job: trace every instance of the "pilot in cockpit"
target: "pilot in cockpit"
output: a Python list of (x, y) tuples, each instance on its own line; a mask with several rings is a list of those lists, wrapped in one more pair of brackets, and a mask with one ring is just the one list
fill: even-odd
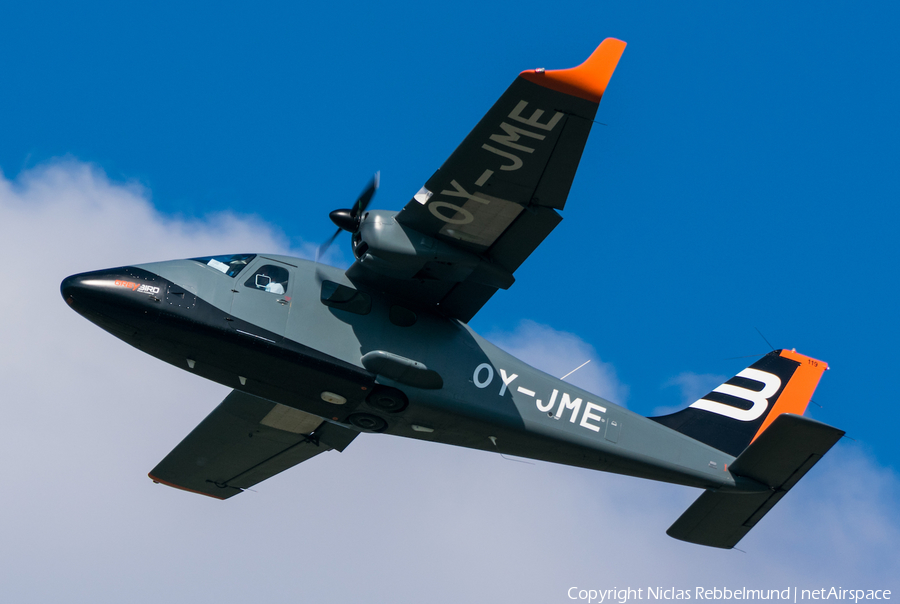
[(285, 294), (288, 275), (286, 270), (275, 266), (267, 265), (260, 268), (256, 273), (251, 281), (247, 284), (270, 293), (281, 295)]

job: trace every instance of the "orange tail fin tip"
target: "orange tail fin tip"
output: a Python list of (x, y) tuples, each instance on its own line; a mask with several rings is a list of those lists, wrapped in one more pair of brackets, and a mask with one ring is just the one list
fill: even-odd
[(785, 387), (772, 409), (766, 417), (753, 439), (754, 441), (781, 414), (788, 413), (803, 415), (824, 371), (829, 368), (827, 363), (799, 353), (793, 350), (781, 350), (779, 356), (793, 360), (801, 364), (795, 374)]

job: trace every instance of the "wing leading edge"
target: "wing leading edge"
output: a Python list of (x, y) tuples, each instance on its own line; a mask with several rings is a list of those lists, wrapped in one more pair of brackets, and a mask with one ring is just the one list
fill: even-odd
[[(421, 259), (434, 250), (431, 260), (424, 261), (411, 278), (379, 270), (378, 250), (356, 248), (358, 260), (347, 272), (352, 281), (367, 283), (389, 293), (428, 306), (438, 305), (443, 313), (467, 322), (499, 288), (508, 288), (514, 280), (512, 274), (562, 219), (557, 211), (563, 209), (601, 99), (625, 47), (625, 43), (609, 37), (581, 66), (563, 70), (535, 70), (523, 71), (453, 153), (395, 218)], [(443, 246), (458, 252), (457, 257), (437, 250)]]

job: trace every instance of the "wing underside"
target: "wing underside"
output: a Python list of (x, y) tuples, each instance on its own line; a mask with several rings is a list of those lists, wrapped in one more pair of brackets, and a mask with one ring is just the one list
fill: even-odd
[(341, 451), (354, 439), (358, 432), (329, 423), (313, 415), (237, 391), (233, 392), (150, 472), (150, 477), (156, 482), (221, 499), (226, 499), (280, 472), (323, 452), (335, 449)]
[[(425, 264), (413, 278), (398, 278), (369, 268), (376, 264), (363, 255), (347, 272), (352, 281), (367, 283), (387, 292), (429, 306), (439, 306), (443, 313), (467, 322), (499, 288), (512, 284), (512, 274), (562, 219), (557, 211), (563, 209), (601, 98), (624, 49), (624, 42), (607, 38), (583, 65), (567, 70), (547, 71), (542, 69), (526, 71), (517, 78), (459, 146), (395, 218), (408, 232), (464, 252), (466, 260), (436, 260)], [(509, 279), (498, 279), (491, 275), (507, 275)]]

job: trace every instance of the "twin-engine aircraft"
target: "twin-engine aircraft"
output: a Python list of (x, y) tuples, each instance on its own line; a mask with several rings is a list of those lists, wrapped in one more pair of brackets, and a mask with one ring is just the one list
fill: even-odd
[(790, 350), (774, 350), (684, 410), (667, 416), (646, 418), (524, 364), (480, 337), (466, 325), (497, 290), (511, 287), (515, 271), (557, 225), (601, 99), (626, 44), (607, 38), (581, 66), (563, 70), (524, 70), (441, 167), (399, 212), (367, 210), (378, 183), (377, 176), (351, 209), (331, 212), (339, 232), (349, 230), (355, 262), (346, 271), (301, 259), (262, 253), (241, 253), (136, 265), (74, 275), (62, 281), (62, 296), (74, 310), (122, 340), (162, 360), (233, 389), (223, 402), (149, 473), (155, 482), (225, 500), (272, 476), (328, 450), (343, 451), (362, 432), (390, 434), (697, 487), (706, 490), (667, 532), (678, 540), (731, 549), (839, 439), (844, 432), (802, 416), (827, 364)]

